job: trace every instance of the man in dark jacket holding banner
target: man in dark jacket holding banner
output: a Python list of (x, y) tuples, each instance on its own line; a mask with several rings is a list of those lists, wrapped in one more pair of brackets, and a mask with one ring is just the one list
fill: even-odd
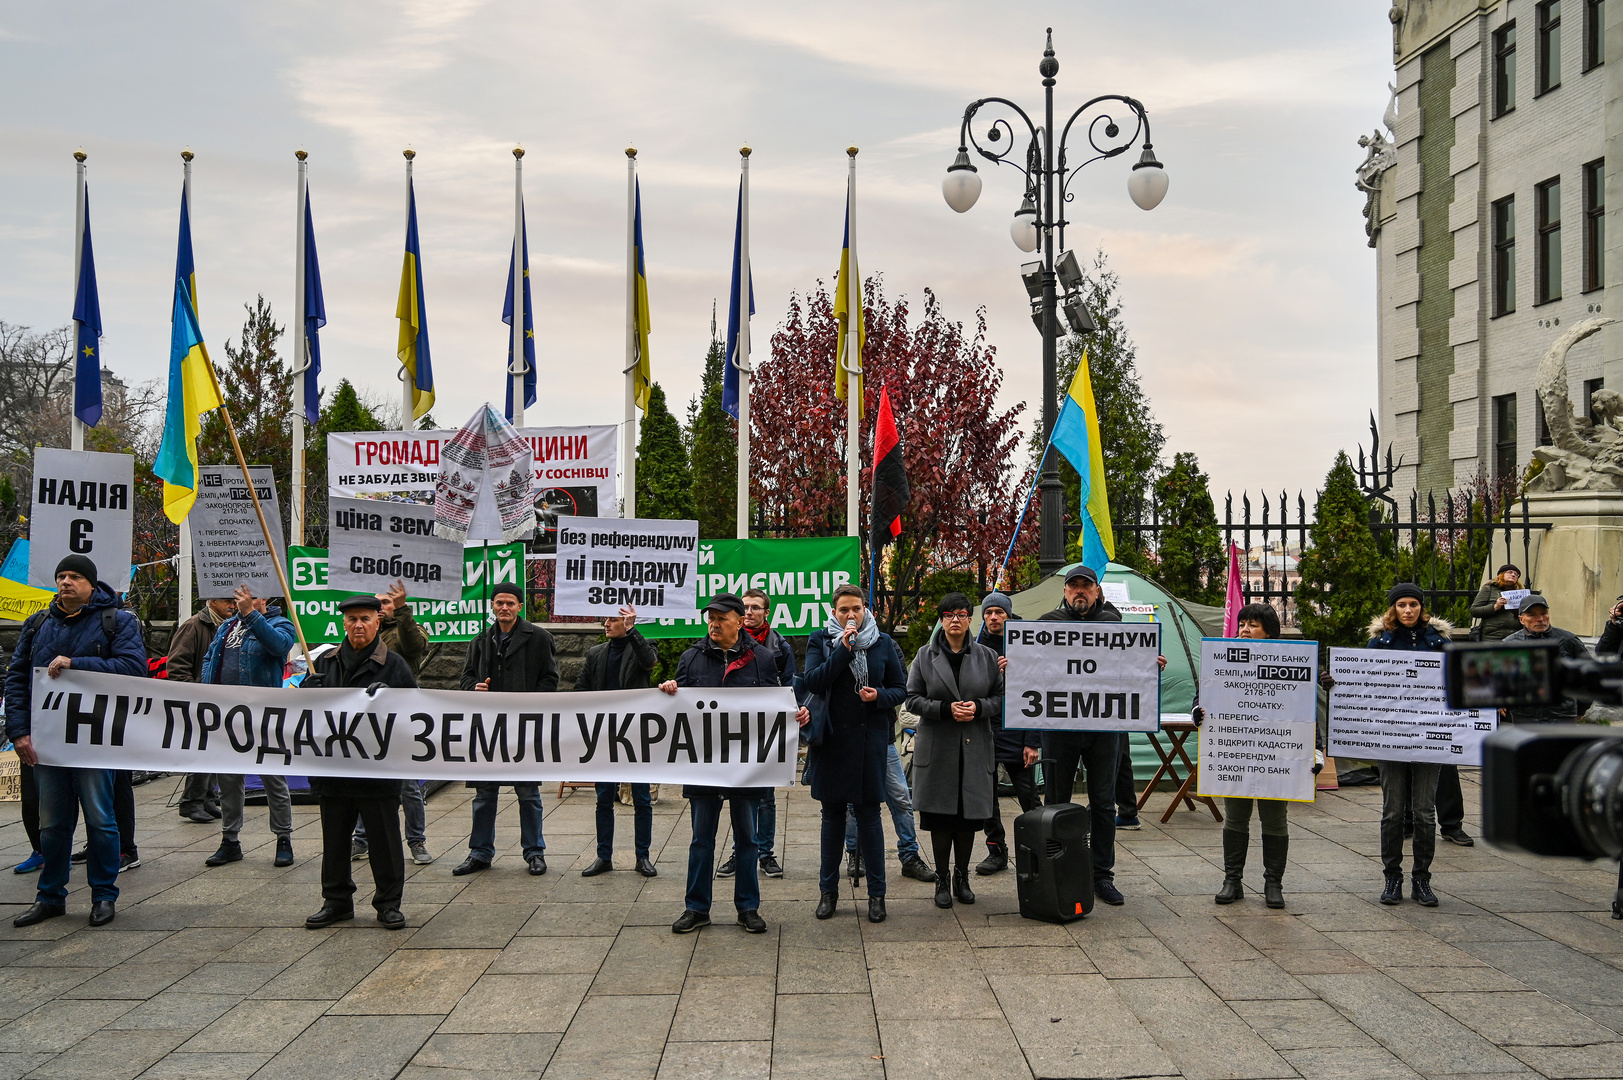
[[(1115, 786), (1123, 736), (1115, 731), (1049, 731), (1041, 734), (1042, 757), (1052, 760), (1046, 768), (1046, 805), (1070, 803), (1079, 763), (1085, 770), (1092, 827), (1091, 840), (1095, 897), (1111, 905), (1122, 905), (1124, 899), (1113, 883), (1115, 824)], [(1122, 622), (1121, 614), (1103, 595), (1097, 571), (1079, 563), (1072, 568), (1064, 583), (1064, 599), (1058, 607), (1042, 615), (1038, 621)]]
[[(545, 629), (518, 617), (523, 598), (521, 587), (510, 582), (495, 585), (489, 604), (496, 623), (469, 644), (460, 683), (460, 689), (514, 693), (555, 692), (559, 686), (553, 639)], [(475, 790), (468, 857), (451, 872), (459, 877), (490, 868), (495, 856), (495, 831), (500, 783), (480, 781), (467, 784)], [(530, 875), (547, 873), (540, 784), (512, 784), (518, 802), (524, 858)]]
[[(658, 659), (656, 650), (635, 627), (636, 613), (634, 607), (621, 607), (619, 616), (606, 618), (604, 624), (607, 640), (587, 650), (582, 675), (575, 686), (577, 690), (590, 691), (649, 688)], [(580, 872), (582, 877), (592, 877), (613, 870), (614, 803), (620, 784), (597, 781), (595, 817), (597, 848), (596, 859)], [(644, 877), (658, 876), (650, 857), (652, 829), (651, 789), (649, 783), (630, 783), (633, 806), (635, 869)]]
[[(307, 928), (319, 929), (354, 917), (353, 895), (357, 889), (350, 870), (351, 835), (358, 817), (364, 821), (372, 841), (368, 855), (375, 885), (373, 900), (378, 922), (386, 929), (401, 929), (406, 923), (400, 908), (405, 876), (399, 810), (402, 780), (394, 779), (311, 776), (311, 791), (319, 798), (323, 843), (322, 874), (323, 906), (304, 921)], [(381, 602), (373, 595), (359, 595), (343, 601), (337, 607), (343, 617), (345, 637), (339, 648), (318, 659), (304, 687), (414, 688), (418, 685), (406, 660), (379, 640)]]
[[(764, 933), (768, 927), (758, 912), (760, 898), (755, 823), (757, 800), (771, 796), (772, 788), (729, 788), (687, 784), (682, 795), (689, 800), (692, 826), (685, 910), (672, 925), (673, 933), (689, 933), (711, 923), (709, 912), (712, 902), (715, 847), (723, 800), (730, 804), (731, 823), (737, 842), (737, 867), (733, 890), (738, 923), (749, 933)], [(674, 697), (684, 687), (777, 687), (776, 661), (743, 630), (743, 603), (735, 594), (721, 593), (714, 595), (706, 609), (709, 627), (706, 638), (683, 652), (675, 679), (661, 683), (659, 689)]]

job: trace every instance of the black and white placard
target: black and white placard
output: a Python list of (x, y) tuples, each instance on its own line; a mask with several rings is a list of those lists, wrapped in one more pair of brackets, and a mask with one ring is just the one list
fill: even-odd
[(462, 599), (463, 545), (433, 535), (434, 509), (429, 505), (382, 500), (354, 499), (329, 496), (328, 586), (333, 589), (375, 593), (387, 591), (396, 581), (405, 581), (407, 591), (413, 598), (450, 601)]
[(1159, 731), (1160, 647), (1161, 626), (1154, 623), (1009, 622), (1006, 626), (1005, 728), (1086, 731)]
[(698, 523), (690, 520), (560, 517), (558, 521), (557, 566), (555, 609), (561, 615), (602, 617), (617, 615), (622, 606), (635, 607), (640, 618), (693, 618), (697, 605)]
[(1482, 740), (1498, 726), (1494, 710), (1450, 710), (1445, 701), (1442, 653), (1336, 648), (1331, 650), (1330, 672), (1335, 682), (1330, 694), (1329, 755), (1362, 760), (1423, 762), (1475, 766), (1481, 764)]
[(130, 588), (133, 523), (133, 456), (38, 447), (35, 451), (32, 509), (29, 520), (29, 585), (54, 590), (55, 565), (67, 554), (81, 554), (95, 562), (99, 579), (120, 594)]
[(199, 599), (230, 598), (239, 584), (245, 586), (257, 597), (278, 596), (282, 591), (275, 564), (285, 560), (285, 547), (272, 467), (250, 465), (249, 472), (275, 546), (269, 549), (240, 466), (200, 466), (198, 495), (189, 516)]
[(1199, 738), (1198, 793), (1202, 795), (1312, 802), (1315, 789), (1313, 771), (1316, 727), (1318, 646), (1316, 642), (1208, 638), (1203, 640), (1199, 696), (1205, 717)]

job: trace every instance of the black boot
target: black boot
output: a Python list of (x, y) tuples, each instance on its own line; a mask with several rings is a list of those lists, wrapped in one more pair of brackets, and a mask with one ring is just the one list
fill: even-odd
[(975, 903), (976, 898), (969, 885), (969, 872), (967, 868), (956, 867), (953, 874), (953, 894), (958, 903), (969, 905)]
[(983, 876), (993, 875), (1007, 868), (1008, 862), (1008, 854), (1007, 847), (1002, 844), (995, 844), (988, 842), (988, 856), (975, 867), (977, 874)]
[(1243, 898), (1243, 874), (1248, 852), (1249, 834), (1224, 828), (1221, 833), (1223, 842), (1224, 881), (1214, 900), (1219, 905), (1231, 904)]
[(1286, 907), (1282, 891), (1282, 877), (1286, 865), (1289, 843), (1289, 836), (1276, 836), (1266, 834), (1262, 835), (1262, 845), (1266, 907), (1280, 909)]
[(938, 908), (950, 909), (953, 905), (950, 876), (943, 867), (943, 871), (937, 874), (934, 901)]

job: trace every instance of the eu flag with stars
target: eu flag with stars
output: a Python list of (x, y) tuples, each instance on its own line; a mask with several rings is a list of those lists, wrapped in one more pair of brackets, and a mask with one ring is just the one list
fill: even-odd
[(103, 333), (93, 255), (87, 188), (85, 195), (85, 212), (79, 275), (73, 314), (76, 330), (74, 415), (88, 426), (96, 426), (101, 417), (103, 410), (99, 340)]
[(308, 187), (305, 196), (305, 275), (303, 284), (305, 319), (309, 361), (304, 373), (304, 397), (306, 421), (313, 426), (318, 422), (320, 402), (319, 377), (321, 369), (321, 358), (318, 332), (327, 322), (314, 234)]
[[(524, 317), (523, 322), (524, 408), (535, 405), (537, 380), (533, 323), (534, 308), (531, 297), (530, 270), (528, 263), (527, 222), (521, 211), (521, 240), (523, 268), (523, 295)], [(510, 269), (506, 287), (502, 321), (510, 327), (513, 321), (514, 259), (510, 259)], [(515, 414), (512, 391), (513, 357), (510, 334), (507, 373), (506, 417), (510, 422)]]

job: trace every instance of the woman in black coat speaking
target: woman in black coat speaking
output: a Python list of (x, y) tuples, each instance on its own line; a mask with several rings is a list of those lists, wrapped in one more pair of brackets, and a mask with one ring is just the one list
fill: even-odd
[(906, 695), (906, 680), (899, 650), (866, 609), (861, 588), (843, 584), (833, 594), (834, 616), (826, 630), (813, 635), (807, 650), (807, 669), (801, 678), (801, 688), (821, 700), (812, 703), (812, 713), (826, 713), (808, 760), (812, 797), (822, 803), (819, 919), (831, 918), (837, 906), (840, 862), (844, 844), (847, 805), (855, 811), (860, 848), (868, 868), (869, 921), (880, 922), (886, 917), (884, 839), (880, 817), (888, 750), (897, 707)]
[[(931, 833), (937, 870), (936, 905), (950, 909), (954, 896), (964, 905), (976, 902), (967, 876), (975, 835), (994, 814), (996, 757), (992, 725), (1003, 713), (1003, 676), (994, 650), (969, 640), (971, 602), (963, 593), (950, 593), (937, 606), (943, 624), (931, 641), (916, 654), (907, 680), (907, 709), (921, 717), (913, 759), (914, 804), (920, 815), (920, 826)], [(957, 856), (949, 886), (948, 857)]]

